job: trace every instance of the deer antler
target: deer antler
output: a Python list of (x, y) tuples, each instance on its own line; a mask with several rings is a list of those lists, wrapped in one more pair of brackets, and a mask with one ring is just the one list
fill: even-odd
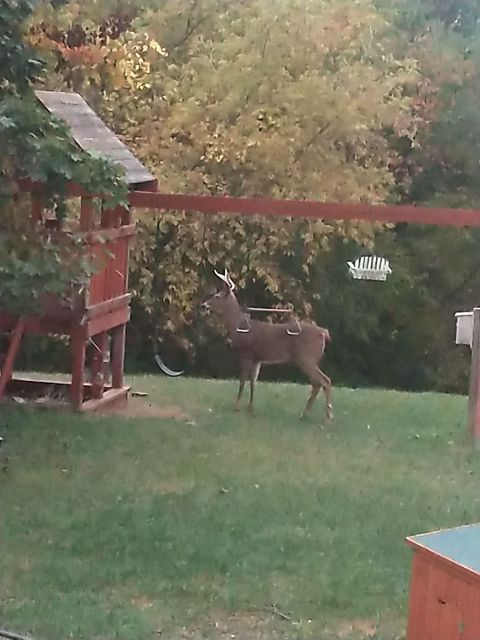
[(236, 287), (235, 283), (232, 280), (228, 274), (227, 269), (225, 269), (225, 272), (226, 273), (222, 274), (218, 272), (214, 269), (214, 274), (225, 283), (232, 293)]

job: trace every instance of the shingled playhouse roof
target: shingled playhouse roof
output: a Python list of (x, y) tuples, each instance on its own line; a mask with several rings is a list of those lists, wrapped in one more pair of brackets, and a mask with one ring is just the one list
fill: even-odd
[(148, 189), (152, 190), (156, 189), (156, 179), (100, 119), (80, 95), (74, 93), (50, 91), (35, 91), (38, 99), (50, 113), (66, 122), (69, 127), (73, 138), (80, 148), (100, 154), (123, 167), (127, 183), (130, 188)]

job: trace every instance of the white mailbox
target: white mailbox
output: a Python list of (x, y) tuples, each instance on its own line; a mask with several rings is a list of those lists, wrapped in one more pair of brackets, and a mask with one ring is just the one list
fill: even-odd
[(471, 312), (459, 312), (455, 313), (456, 323), (456, 344), (463, 345), (468, 345), (472, 348), (473, 336), (473, 311)]

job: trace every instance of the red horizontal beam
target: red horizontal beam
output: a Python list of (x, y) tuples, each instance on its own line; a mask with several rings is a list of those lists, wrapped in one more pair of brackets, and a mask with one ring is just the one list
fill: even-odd
[(131, 300), (131, 294), (128, 293), (121, 296), (95, 304), (86, 308), (87, 318), (91, 319), (123, 309), (128, 308)]
[(163, 210), (179, 210), (188, 212), (217, 213), (237, 215), (254, 215), (299, 218), (361, 220), (396, 223), (401, 222), (442, 225), (443, 226), (480, 226), (480, 210), (464, 209), (431, 208), (409, 205), (384, 205), (323, 203), (305, 200), (283, 200), (264, 198), (242, 198), (218, 196), (196, 196), (135, 191), (129, 194), (129, 202), (133, 207)]
[(105, 331), (108, 331), (129, 322), (130, 318), (130, 307), (127, 306), (106, 314), (95, 317), (87, 321), (86, 330), (88, 337), (92, 337)]
[[(266, 198), (247, 198), (220, 196), (169, 194), (156, 191), (142, 191), (138, 190), (129, 192), (128, 199), (132, 207), (161, 210), (178, 210), (188, 212), (200, 212), (210, 214), (254, 215), (299, 218), (358, 220), (398, 223), (400, 222), (462, 227), (467, 226), (476, 227), (480, 226), (480, 210), (470, 209), (435, 208), (411, 205), (378, 205), (351, 203), (324, 203), (306, 200), (285, 200)], [(88, 194), (76, 185), (70, 184), (69, 189), (70, 195), (96, 197), (95, 194)], [(24, 180), (22, 185), (25, 190), (34, 190), (38, 185)]]

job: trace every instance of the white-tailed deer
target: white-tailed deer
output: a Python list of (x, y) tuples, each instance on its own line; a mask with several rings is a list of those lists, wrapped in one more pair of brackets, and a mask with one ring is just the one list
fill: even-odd
[(331, 397), (331, 381), (318, 366), (330, 336), (329, 331), (312, 323), (300, 322), (292, 315), (289, 323), (270, 323), (251, 319), (249, 314), (242, 309), (234, 293), (235, 285), (225, 269), (225, 275), (214, 271), (215, 275), (222, 281), (222, 287), (208, 298), (202, 306), (218, 314), (226, 325), (232, 345), (239, 355), (240, 363), (240, 383), (235, 410), (239, 410), (240, 402), (246, 381), (250, 380), (250, 394), (249, 411), (253, 410), (254, 389), (262, 364), (278, 364), (292, 362), (307, 375), (312, 386), (310, 395), (301, 416), (302, 419), (311, 408), (322, 386), (325, 393), (327, 420), (333, 420), (333, 407)]

